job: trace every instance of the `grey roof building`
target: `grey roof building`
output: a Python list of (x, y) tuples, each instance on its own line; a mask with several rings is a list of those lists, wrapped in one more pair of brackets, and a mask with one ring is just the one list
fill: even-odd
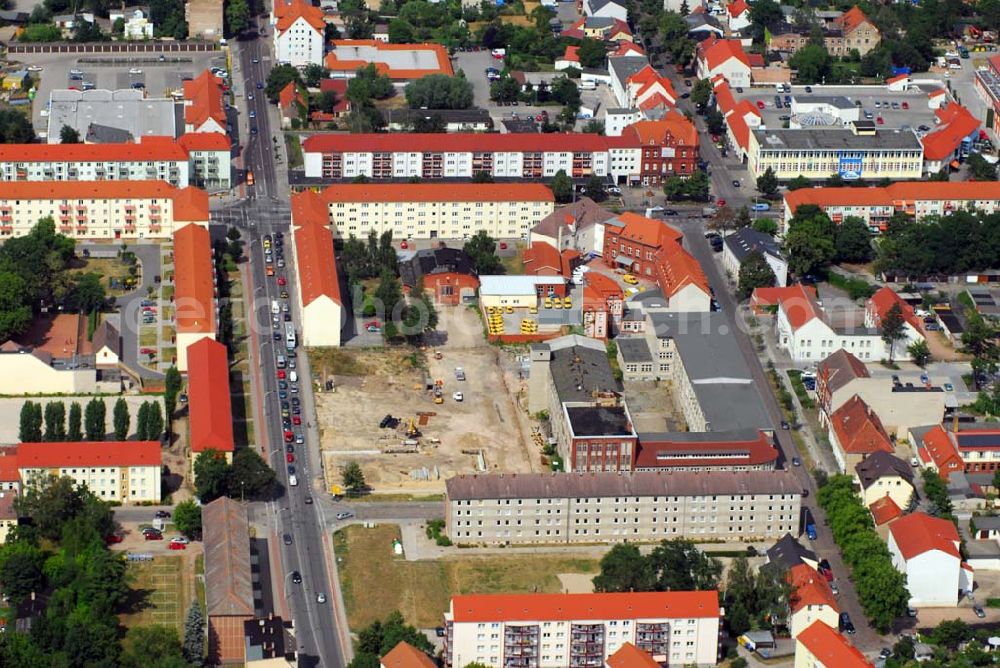
[[(612, 392), (621, 393), (622, 384), (614, 377), (604, 344), (598, 340), (578, 335), (571, 335), (532, 345), (532, 359), (546, 352), (548, 353), (548, 370), (560, 402), (584, 402), (592, 400), (594, 392)], [(535, 375), (533, 363), (532, 378)]]
[(127, 132), (134, 138), (149, 136), (162, 136), (177, 137), (183, 133), (182, 106), (171, 98), (146, 98), (143, 91), (130, 89), (112, 91), (106, 90), (75, 91), (71, 90), (53, 90), (50, 96), (50, 114), (48, 120), (48, 142), (53, 143), (58, 141), (61, 128), (65, 125), (72, 127), (82, 136), (86, 136), (90, 127), (94, 123)]
[[(912, 130), (874, 130), (862, 132), (856, 132), (851, 129), (752, 129), (761, 151), (778, 150), (849, 150), (853, 151), (894, 150), (923, 151), (920, 140)], [(862, 123), (857, 123), (858, 128), (862, 130)]]
[(221, 663), (245, 660), (244, 622), (256, 616), (251, 563), (249, 525), (246, 505), (223, 496), (205, 505), (202, 510), (203, 534), (205, 561), (205, 585), (206, 605), (209, 633), (209, 656)]
[(400, 253), (399, 271), (402, 284), (408, 287), (416, 285), (418, 279), (423, 276), (444, 273), (457, 273), (475, 276), (476, 273), (471, 260), (464, 250), (446, 247), (423, 249), (405, 254)]
[(806, 563), (814, 567), (818, 564), (818, 559), (815, 553), (801, 545), (789, 532), (781, 538), (770, 548), (766, 552), (768, 564), (773, 564), (785, 571), (789, 570), (799, 564)]
[(914, 476), (912, 467), (902, 460), (884, 451), (877, 451), (864, 459), (855, 466), (855, 471), (862, 486), (865, 490), (887, 475), (897, 475), (912, 484)]

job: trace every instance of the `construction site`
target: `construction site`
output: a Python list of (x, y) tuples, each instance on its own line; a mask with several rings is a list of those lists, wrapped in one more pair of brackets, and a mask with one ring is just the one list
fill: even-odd
[[(454, 475), (488, 471), (527, 472), (543, 470), (539, 444), (526, 409), (527, 379), (523, 353), (506, 351), (483, 342), (480, 327), (450, 327), (448, 341), (427, 349), (397, 348), (311, 352), (311, 369), (325, 380), (315, 398), (328, 490), (340, 484), (340, 471), (348, 461), (358, 461), (373, 492), (379, 494), (435, 494), (443, 492), (445, 479)], [(457, 317), (476, 317), (467, 309), (456, 309)]]

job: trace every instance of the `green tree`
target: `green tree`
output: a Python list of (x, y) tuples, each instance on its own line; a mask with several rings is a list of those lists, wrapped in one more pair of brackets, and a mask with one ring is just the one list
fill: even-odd
[[(35, 133), (30, 121), (25, 114), (15, 109), (11, 108), (9, 109), (0, 109), (0, 143), (28, 143), (35, 140)], [(23, 41), (23, 35), (20, 39)]]
[(552, 82), (550, 90), (551, 97), (558, 102), (566, 107), (570, 108), (575, 114), (580, 105), (581, 98), (578, 86), (570, 79), (566, 77), (559, 77)]
[(497, 273), (501, 267), (501, 262), (496, 252), (497, 246), (496, 241), (483, 230), (478, 230), (464, 245), (464, 251), (470, 258), (478, 275), (488, 275)]
[(812, 45), (807, 45), (796, 52), (789, 61), (789, 66), (796, 71), (796, 81), (801, 84), (814, 84), (823, 82), (830, 72), (831, 60), (824, 46)]
[(322, 80), (328, 78), (328, 71), (322, 64), (316, 63), (309, 63), (304, 69), (302, 75), (303, 81), (305, 85), (311, 88), (318, 88)]
[(827, 215), (816, 206), (799, 206), (789, 223), (785, 239), (785, 248), (789, 255), (789, 267), (797, 275), (801, 277), (818, 271), (827, 266), (835, 256), (834, 235), (834, 225)]
[(695, 43), (688, 36), (688, 26), (684, 18), (677, 12), (667, 11), (660, 14), (659, 29), (659, 34), (666, 51), (670, 56), (673, 62), (678, 65), (686, 65), (694, 53)]
[(43, 440), (42, 428), (41, 411), (36, 411), (37, 403), (30, 401), (25, 401), (20, 410), (19, 435), (20, 442), (39, 442)]
[(44, 413), (45, 431), (44, 440), (50, 442), (61, 442), (66, 440), (65, 416), (65, 404), (60, 401), (51, 401), (45, 404)]
[(387, 75), (378, 72), (374, 64), (369, 64), (356, 70), (355, 77), (348, 82), (346, 96), (354, 105), (361, 106), (371, 105), (372, 101), (390, 98), (394, 93), (394, 88), (392, 82)]
[(147, 418), (147, 423), (146, 427), (148, 440), (160, 440), (163, 435), (165, 426), (163, 414), (160, 405), (159, 401), (152, 401), (150, 405)]
[(751, 227), (756, 231), (771, 235), (773, 236), (777, 234), (778, 230), (778, 224), (774, 219), (766, 217), (761, 217), (752, 221)]
[(0, 586), (13, 605), (18, 605), (34, 592), (41, 592), (44, 586), (45, 580), (43, 569), (45, 554), (41, 549), (25, 541), (18, 540), (7, 543), (0, 547)]
[(74, 528), (76, 535), (82, 536), (88, 531), (93, 532), (99, 540), (115, 530), (115, 522), (109, 505), (95, 497), (93, 493), (84, 487), (78, 487), (72, 478), (50, 476), (33, 479), (32, 483), (22, 487), (22, 493), (14, 503), (19, 516), (31, 517), (38, 536), (53, 541), (62, 538), (64, 524), (72, 520), (78, 522)]
[(776, 194), (778, 187), (778, 180), (772, 168), (768, 167), (765, 172), (756, 178), (756, 189), (766, 197), (771, 197)]
[(440, 74), (429, 75), (412, 81), (405, 87), (405, 94), (408, 105), (411, 109), (467, 109), (473, 105), (473, 86), (460, 71), (459, 75), (451, 76)]
[(268, 465), (253, 448), (240, 448), (235, 453), (229, 477), (230, 482), (229, 496), (233, 498), (244, 498), (252, 500), (263, 500), (268, 498), (272, 495), (276, 477), (274, 470)]
[(169, 429), (176, 409), (176, 403), (182, 384), (180, 373), (175, 367), (171, 367), (166, 370), (165, 377), (164, 406), (165, 418)]
[(199, 603), (196, 599), (191, 605), (186, 616), (184, 626), (184, 636), (182, 646), (182, 655), (188, 662), (201, 665), (204, 656), (205, 634), (205, 620)]
[(67, 297), (67, 307), (85, 313), (100, 311), (104, 307), (106, 300), (106, 293), (102, 283), (102, 276), (94, 272), (77, 275), (70, 287), (70, 291)]
[(373, 655), (377, 658), (386, 654), (401, 641), (405, 641), (421, 651), (428, 653), (432, 652), (433, 648), (423, 633), (416, 628), (406, 624), (401, 614), (397, 611), (392, 611), (384, 621), (377, 620), (367, 627), (361, 629), (358, 635), (357, 651), (359, 656), (363, 654)]
[(7, 340), (26, 331), (33, 320), (33, 314), (31, 306), (26, 301), (26, 296), (30, 294), (26, 281), (16, 273), (0, 269), (0, 339)]
[(784, 20), (784, 15), (781, 10), (780, 4), (774, 0), (758, 0), (751, 5), (750, 13), (751, 29), (754, 41), (758, 43), (763, 42), (765, 31), (773, 29), (780, 25)]
[(921, 367), (925, 367), (931, 361), (932, 357), (926, 339), (918, 339), (908, 346), (907, 351), (914, 363)]
[(649, 557), (654, 572), (657, 579), (657, 591), (684, 591), (717, 589), (721, 578), (722, 566), (719, 560), (707, 555), (696, 547), (692, 541), (675, 539), (663, 541), (655, 547)]
[(676, 201), (684, 199), (686, 194), (685, 185), (685, 180), (678, 176), (668, 176), (663, 182), (663, 190), (668, 201)]
[(776, 276), (762, 253), (756, 250), (749, 253), (740, 266), (738, 278), (738, 296), (742, 299), (747, 299), (757, 287), (773, 287), (776, 282)]
[(811, 180), (805, 176), (799, 175), (790, 180), (786, 186), (788, 191), (792, 191), (805, 188), (811, 188), (813, 184)]
[(854, 216), (847, 216), (836, 229), (835, 239), (836, 260), (841, 262), (856, 263), (864, 263), (870, 261), (875, 254), (871, 244), (871, 234), (866, 223), (861, 218)]
[(415, 32), (412, 25), (407, 21), (397, 18), (389, 22), (388, 29), (389, 42), (395, 44), (408, 44), (415, 42)]
[(222, 452), (212, 449), (201, 452), (194, 461), (195, 487), (196, 493), (202, 504), (206, 504), (227, 494), (231, 488), (231, 468)]
[(75, 128), (64, 124), (60, 131), (60, 143), (65, 144), (78, 144), (82, 143), (79, 133)]
[(68, 418), (67, 439), (69, 441), (78, 442), (83, 440), (82, 423), (82, 408), (79, 402), (73, 402), (70, 406)]
[(122, 665), (126, 668), (150, 668), (151, 660), (154, 668), (182, 668), (189, 665), (184, 659), (176, 628), (155, 624), (148, 626), (132, 627), (128, 629), (123, 644)]
[(636, 545), (627, 543), (623, 544), (619, 543), (613, 546), (611, 550), (605, 554), (600, 563), (600, 572), (593, 580), (594, 590), (601, 592), (642, 592), (655, 590), (656, 580), (650, 563), (640, 552)]
[(136, 441), (144, 441), (149, 440), (148, 431), (148, 419), (150, 403), (144, 401), (140, 406), (137, 412), (135, 435)]
[(508, 103), (518, 99), (521, 89), (520, 84), (514, 79), (510, 77), (503, 77), (491, 83), (490, 90), (490, 98), (497, 102), (504, 103)]
[(724, 594), (727, 622), (729, 626), (730, 633), (735, 636), (743, 634), (752, 627), (752, 618), (756, 610), (756, 578), (745, 556), (735, 558), (727, 577), (726, 589)]
[(881, 319), (881, 337), (888, 347), (889, 359), (890, 364), (893, 362), (895, 350), (896, 342), (905, 338), (905, 323), (899, 303), (894, 303)]
[(178, 531), (190, 538), (194, 538), (200, 535), (202, 530), (202, 508), (192, 500), (188, 499), (177, 504), (173, 511), (172, 520)]
[(229, 35), (234, 36), (239, 35), (246, 31), (250, 24), (250, 12), (247, 0), (226, 0), (224, 13)]
[(124, 398), (119, 398), (114, 405), (112, 418), (115, 440), (122, 441), (127, 439), (130, 427), (130, 415), (128, 405)]
[(603, 42), (595, 39), (585, 38), (580, 43), (577, 54), (582, 68), (604, 68), (607, 57), (607, 50)]
[(724, 118), (718, 110), (712, 108), (705, 116), (706, 127), (711, 134), (715, 135), (719, 135), (723, 134), (726, 128)]
[(556, 203), (567, 203), (572, 201), (573, 197), (573, 182), (564, 170), (560, 169), (554, 176), (550, 184)]
[(690, 101), (699, 108), (705, 108), (709, 101), (713, 92), (711, 81), (707, 79), (698, 79), (694, 84), (690, 93)]
[(345, 489), (350, 496), (357, 496), (363, 494), (368, 488), (363, 472), (359, 464), (355, 461), (351, 461), (346, 464), (341, 472), (342, 482)]
[(298, 69), (290, 65), (279, 65), (271, 69), (268, 75), (265, 87), (265, 93), (268, 99), (273, 103), (277, 103), (280, 92), (290, 83), (293, 82), (297, 84), (301, 84), (301, 77)]
[(588, 179), (584, 187), (584, 191), (588, 197), (596, 202), (602, 202), (607, 199), (606, 182), (602, 177), (595, 175), (591, 175)]
[(995, 181), (997, 174), (996, 164), (988, 162), (980, 153), (971, 153), (966, 159), (966, 165), (972, 180), (979, 181)]
[(687, 198), (691, 200), (703, 202), (708, 200), (710, 195), (710, 180), (706, 172), (702, 171), (696, 171), (685, 180), (684, 184), (684, 188)]

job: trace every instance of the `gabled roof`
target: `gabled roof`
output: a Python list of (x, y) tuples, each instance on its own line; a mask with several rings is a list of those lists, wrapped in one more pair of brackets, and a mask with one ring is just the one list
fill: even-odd
[(870, 377), (870, 373), (862, 361), (842, 347), (821, 361), (817, 367), (817, 379), (823, 379), (827, 389), (831, 394), (848, 384), (853, 379)]
[(120, 356), (121, 350), (121, 336), (117, 329), (108, 321), (104, 320), (95, 331), (92, 340), (92, 348), (96, 353), (105, 347), (110, 349), (116, 356)]
[(619, 40), (617, 48), (608, 56), (614, 57), (643, 56), (645, 55), (645, 51), (638, 45), (633, 42), (626, 40)]
[(661, 668), (660, 664), (648, 653), (639, 649), (630, 642), (625, 642), (620, 648), (605, 661), (606, 668)]
[(862, 487), (866, 489), (882, 478), (890, 476), (898, 476), (912, 485), (914, 477), (912, 469), (906, 462), (888, 452), (878, 451), (865, 458), (855, 466), (855, 470)]
[(935, 112), (940, 122), (938, 126), (922, 138), (921, 142), (924, 148), (924, 159), (932, 161), (945, 160), (951, 157), (959, 147), (963, 139), (970, 136), (978, 130), (981, 124), (966, 108), (953, 101)]
[(381, 668), (437, 668), (437, 664), (425, 653), (419, 650), (405, 641), (400, 641), (397, 645), (384, 656), (380, 660)]
[(216, 76), (210, 70), (204, 70), (198, 77), (184, 82), (183, 87), (185, 102), (184, 112), (185, 116), (185, 123), (191, 124), (197, 127), (206, 122), (209, 118), (213, 119), (224, 128), (227, 124), (226, 114), (223, 102), (222, 79)]
[(821, 207), (834, 206), (889, 206), (920, 201), (952, 200), (1000, 200), (1000, 181), (976, 182), (963, 181), (959, 182), (942, 182), (915, 181), (893, 183), (886, 187), (848, 188), (803, 188), (785, 193), (785, 204), (793, 214), (800, 205), (813, 204)]
[(564, 258), (563, 254), (547, 242), (541, 241), (535, 241), (523, 252), (524, 273), (531, 275), (553, 275), (568, 276), (570, 272), (568, 263)]
[(740, 16), (745, 12), (749, 11), (750, 7), (745, 0), (736, 0), (726, 7), (729, 16), (735, 18)]
[(801, 545), (790, 533), (787, 533), (766, 551), (768, 563), (778, 565), (784, 570), (789, 570), (797, 565), (805, 563), (804, 559), (818, 563), (818, 558), (814, 552)]
[(74, 467), (122, 467), (159, 466), (163, 463), (159, 441), (89, 441), (87, 442), (62, 442), (22, 443), (18, 445), (16, 459), (18, 467), (22, 469), (40, 469)]
[(160, 136), (145, 136), (135, 143), (103, 144), (47, 144), (0, 144), (0, 162), (106, 162), (165, 161), (187, 162), (188, 157), (187, 152), (179, 142), (172, 137)]
[[(304, 19), (306, 23), (318, 32), (323, 33), (325, 27), (324, 12), (318, 7), (314, 7), (311, 3), (300, 0), (292, 0), (287, 3), (276, 3), (275, 13), (278, 18), (276, 29), (279, 33), (287, 30), (300, 18)], [(281, 7), (280, 12), (277, 6)]]
[(817, 666), (823, 666), (827, 668), (873, 668), (873, 666), (858, 649), (851, 645), (845, 637), (822, 621), (816, 621), (796, 636), (797, 642), (802, 644), (817, 661)]
[(324, 296), (339, 304), (342, 302), (333, 246), (333, 234), (327, 226), (329, 221), (327, 205), (318, 193), (311, 191), (304, 191), (293, 196), (292, 205), (293, 236), (295, 244), (300, 293), (304, 307)]
[(922, 323), (916, 315), (912, 306), (906, 302), (891, 288), (883, 285), (869, 300), (870, 309), (875, 317), (875, 325), (881, 327), (881, 321), (893, 306), (898, 304), (904, 321), (911, 325), (918, 332), (922, 332)]
[(250, 538), (248, 517), (246, 507), (238, 501), (226, 497), (222, 497), (202, 506), (203, 539), (205, 558), (205, 580), (206, 610), (209, 618), (230, 616), (243, 617), (253, 616), (255, 612), (250, 551)]
[[(765, 431), (746, 429), (726, 432), (689, 432), (639, 433), (639, 443), (635, 459), (635, 467), (642, 469), (701, 466), (712, 467), (735, 466), (755, 466), (775, 462), (779, 453)], [(631, 337), (618, 338), (619, 347)]]
[(549, 620), (553, 621), (623, 619), (688, 618), (718, 618), (720, 611), (717, 591), (670, 591), (656, 592), (565, 594), (530, 593), (526, 594), (485, 594), (452, 596), (451, 609), (455, 622), (484, 622), (501, 621), (509, 623), (523, 621)]
[(228, 136), (222, 133), (216, 132), (209, 132), (197, 133), (193, 132), (182, 135), (178, 141), (187, 151), (227, 151), (231, 150), (231, 142)]
[(540, 221), (532, 229), (532, 233), (557, 238), (561, 229), (563, 235), (572, 235), (571, 227), (578, 229), (585, 229), (615, 218), (614, 214), (587, 197), (582, 197), (571, 204), (558, 208)]
[(841, 30), (847, 35), (852, 32), (863, 23), (872, 23), (858, 6), (855, 6), (834, 20), (834, 23), (840, 26)]
[(749, 150), (749, 144), (750, 128), (742, 114), (734, 113), (726, 120), (732, 133), (734, 139), (739, 147), (745, 150)]
[(207, 224), (209, 220), (209, 200), (207, 192), (194, 186), (190, 186), (173, 192), (173, 215), (175, 222), (202, 222)]
[(839, 607), (828, 581), (813, 568), (807, 564), (801, 563), (792, 567), (787, 574), (787, 579), (791, 586), (788, 602), (793, 614), (808, 606), (826, 606), (839, 613)]
[(960, 539), (954, 524), (948, 520), (934, 517), (918, 511), (899, 519), (891, 525), (890, 532), (903, 558), (907, 560), (936, 549), (960, 560), (958, 545)]
[(290, 108), (296, 99), (302, 100), (301, 94), (295, 81), (290, 81), (279, 93), (278, 107), (284, 111)]
[(671, 297), (688, 285), (695, 285), (707, 294), (710, 294), (710, 288), (706, 277), (698, 260), (675, 240), (666, 240), (662, 245), (658, 254), (657, 275), (659, 286), (666, 297)]
[(561, 60), (564, 60), (579, 63), (579, 57), (578, 53), (579, 49), (579, 46), (567, 45)]
[(925, 462), (934, 464), (941, 476), (946, 479), (950, 473), (964, 471), (964, 462), (949, 432), (940, 425), (937, 425), (924, 434), (918, 453)]
[(709, 71), (713, 71), (730, 59), (736, 59), (750, 69), (750, 61), (739, 40), (733, 39), (722, 39), (712, 36), (700, 44), (698, 48), (701, 55), (706, 64)]
[(680, 241), (684, 235), (678, 230), (668, 225), (663, 221), (649, 218), (632, 212), (625, 212), (618, 215), (617, 219), (625, 226), (616, 233), (621, 237), (625, 238), (632, 242), (652, 247), (662, 247), (669, 240)]
[(892, 442), (885, 430), (877, 414), (863, 401), (859, 395), (855, 394), (831, 415), (831, 424), (842, 449), (849, 454), (869, 455), (881, 451), (891, 454), (894, 450)]
[(796, 331), (814, 319), (823, 320), (823, 314), (816, 300), (815, 290), (799, 284), (784, 287), (755, 288), (752, 299), (755, 306), (776, 305), (784, 312), (793, 331)]
[(229, 365), (226, 345), (206, 337), (187, 347), (190, 442), (191, 451), (197, 453), (212, 449), (222, 452), (232, 452), (235, 448), (229, 377)]
[(174, 233), (174, 244), (176, 327), (177, 333), (197, 333), (214, 334), (216, 330), (215, 295), (215, 273), (209, 231), (204, 227), (192, 224), (181, 228)]
[(7, 447), (5, 448), (0, 448), (0, 483), (20, 482), (20, 476), (18, 470), (17, 447)]
[(881, 526), (902, 516), (902, 511), (890, 495), (886, 495), (878, 499), (869, 506), (869, 510), (876, 526)]
[(625, 131), (634, 133), (641, 145), (663, 146), (667, 138), (672, 136), (678, 146), (698, 147), (698, 133), (696, 127), (682, 114), (675, 110), (667, 113), (661, 120), (640, 121), (629, 126)]

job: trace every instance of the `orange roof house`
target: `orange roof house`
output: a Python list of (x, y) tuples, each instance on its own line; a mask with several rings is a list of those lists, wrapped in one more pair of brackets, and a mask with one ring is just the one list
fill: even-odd
[(736, 0), (728, 5), (727, 5), (726, 9), (729, 16), (734, 18), (740, 16), (745, 12), (749, 11), (750, 7), (745, 0)]
[(159, 441), (95, 441), (93, 442), (66, 442), (22, 443), (18, 445), (16, 457), (10, 457), (16, 461), (18, 469), (53, 469), (83, 467), (87, 468), (102, 467), (124, 467), (159, 466), (163, 463)]
[(320, 32), (324, 32), (325, 26), (324, 14), (322, 10), (303, 0), (291, 0), (291, 2), (275, 2), (274, 13), (277, 19), (276, 28), (279, 33), (287, 30), (301, 17), (314, 29)]
[(867, 456), (879, 451), (894, 453), (893, 441), (886, 432), (880, 419), (858, 395), (855, 395), (831, 414), (830, 436), (834, 454), (843, 471), (850, 469)]
[(605, 668), (661, 668), (660, 664), (648, 653), (639, 649), (630, 642), (625, 642), (620, 648), (605, 661)]
[(840, 611), (839, 606), (828, 581), (808, 564), (800, 563), (791, 568), (786, 576), (790, 585), (790, 591), (788, 602), (791, 615), (790, 625), (792, 637), (796, 636), (817, 619), (824, 621), (829, 626), (836, 625)]
[(185, 132), (218, 132), (227, 133), (227, 121), (223, 98), (222, 79), (207, 70), (194, 79), (183, 82), (184, 102)]
[[(873, 668), (873, 664), (856, 648), (850, 644), (846, 637), (821, 621), (815, 621), (796, 637), (796, 664), (811, 666), (815, 668)], [(800, 652), (804, 657), (801, 664), (799, 658)]]
[(405, 641), (400, 641), (397, 645), (384, 656), (380, 659), (380, 668), (437, 668), (437, 664), (425, 653), (419, 650)]
[(571, 262), (580, 256), (579, 252), (573, 249), (566, 249), (561, 252), (548, 243), (541, 241), (536, 241), (523, 253), (524, 274), (535, 275), (559, 275), (568, 277), (572, 271)]
[(951, 473), (963, 472), (965, 468), (964, 461), (957, 445), (951, 437), (951, 433), (941, 425), (937, 425), (924, 434), (921, 442), (918, 447), (918, 456), (925, 465), (936, 469), (941, 477), (946, 481)]
[(231, 151), (231, 141), (228, 136), (222, 133), (214, 132), (204, 132), (202, 133), (187, 133), (178, 139), (178, 143), (189, 152), (208, 151)]
[(210, 238), (207, 228), (195, 225), (188, 225), (175, 232), (174, 240), (175, 288), (176, 328), (178, 335), (190, 333), (204, 334), (214, 337), (216, 330), (215, 303), (215, 278)]
[(890, 529), (890, 533), (901, 556), (908, 560), (931, 550), (938, 550), (959, 559), (959, 550), (960, 538), (953, 522), (946, 519), (934, 517), (922, 512), (915, 512), (896, 521)]
[(625, 133), (633, 133), (641, 145), (664, 146), (678, 146), (697, 147), (699, 142), (697, 129), (689, 119), (674, 109), (659, 120), (640, 121), (631, 125), (625, 129)]
[(926, 606), (955, 606), (965, 593), (974, 590), (975, 571), (971, 565), (963, 561), (960, 549), (961, 539), (953, 520), (935, 517), (918, 511), (897, 519), (890, 525), (887, 546), (893, 564), (898, 571), (905, 575), (909, 596), (909, 605), (918, 608)]
[(869, 505), (869, 510), (876, 526), (881, 526), (897, 519), (902, 516), (903, 512), (891, 496), (885, 495)]
[(337, 77), (351, 76), (359, 68), (374, 64), (377, 70), (391, 79), (398, 81), (420, 78), (432, 74), (454, 75), (447, 50), (441, 44), (389, 44), (373, 40), (332, 40), (332, 50), (327, 53), (324, 64)]
[[(924, 162), (938, 163), (949, 160), (958, 156), (963, 140), (977, 133), (981, 124), (964, 106), (952, 101), (942, 108), (934, 111), (939, 121), (939, 125), (921, 139), (924, 149)], [(938, 171), (944, 165), (929, 165), (932, 171)]]
[(882, 320), (894, 305), (898, 305), (903, 319), (918, 333), (922, 332), (923, 326), (921, 321), (916, 315), (912, 306), (906, 302), (893, 290), (887, 286), (883, 286), (866, 302), (866, 323), (873, 327), (881, 327)]
[(713, 72), (730, 59), (734, 59), (745, 65), (748, 70), (751, 66), (750, 61), (739, 40), (733, 39), (722, 39), (712, 36), (700, 43), (698, 47), (699, 59), (703, 61), (709, 72)]
[(209, 449), (231, 454), (235, 448), (230, 389), (228, 353), (225, 344), (204, 337), (187, 348), (188, 364), (188, 402), (191, 452), (194, 456)]

